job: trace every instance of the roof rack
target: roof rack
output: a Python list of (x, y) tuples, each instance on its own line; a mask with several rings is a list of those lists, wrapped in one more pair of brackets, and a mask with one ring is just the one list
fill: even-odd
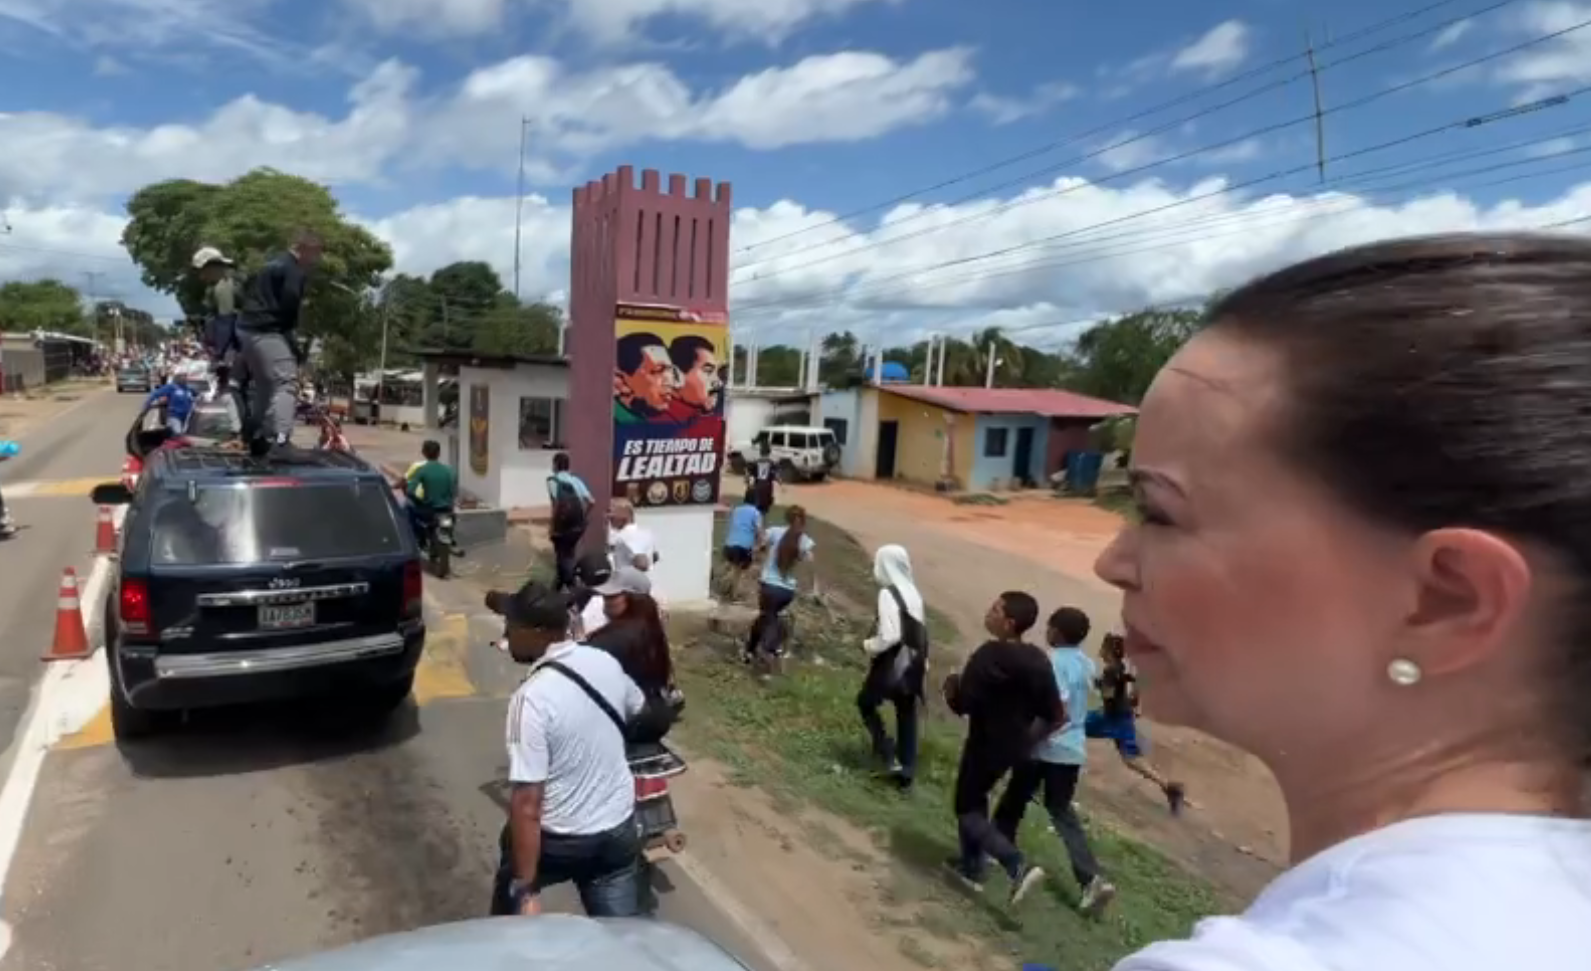
[(336, 450), (304, 449), (292, 453), (255, 457), (247, 452), (213, 446), (197, 445), (186, 447), (164, 449), (154, 453), (162, 457), (167, 470), (178, 474), (232, 476), (299, 474), (321, 472), (337, 472), (376, 473), (376, 469), (356, 454)]

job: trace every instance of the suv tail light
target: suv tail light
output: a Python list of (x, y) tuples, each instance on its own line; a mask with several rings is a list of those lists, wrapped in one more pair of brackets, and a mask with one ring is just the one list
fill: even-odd
[(151, 614), (148, 587), (144, 580), (123, 578), (119, 588), (119, 605), (118, 616), (120, 626), (123, 632), (138, 635), (147, 635), (150, 631)]
[(402, 585), (405, 617), (419, 617), (423, 611), (423, 587), (422, 568), (419, 560), (409, 560), (404, 566)]

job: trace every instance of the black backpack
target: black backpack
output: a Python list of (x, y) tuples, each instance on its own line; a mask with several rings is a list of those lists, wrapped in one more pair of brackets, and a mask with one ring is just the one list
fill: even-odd
[(582, 535), (586, 527), (586, 510), (574, 486), (570, 481), (553, 476), (548, 479), (554, 490), (554, 498), (551, 517), (551, 535), (561, 537)]

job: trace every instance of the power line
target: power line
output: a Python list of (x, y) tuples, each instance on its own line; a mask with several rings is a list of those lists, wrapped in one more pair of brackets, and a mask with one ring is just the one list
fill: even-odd
[[(1060, 244), (1060, 248), (1095, 247), (1081, 256), (1032, 260), (1008, 266), (912, 282), (861, 294), (864, 298), (877, 299), (891, 290), (910, 289), (917, 292), (1046, 269), (1064, 268), (1126, 256), (1178, 248), (1200, 242), (1252, 233), (1254, 229), (1292, 224), (1307, 216), (1326, 218), (1364, 214), (1360, 201), (1398, 192), (1426, 190), (1433, 187), (1428, 178), (1360, 191), (1359, 198), (1345, 200), (1324, 198), (1243, 212), (1228, 212), (1111, 235), (1095, 236)], [(1447, 174), (1441, 178), (1455, 179), (1591, 153), (1591, 147), (1580, 147), (1521, 160), (1514, 160)], [(1408, 162), (1338, 178), (1330, 183), (1333, 190), (1412, 171)], [(1591, 161), (1573, 165), (1501, 178), (1466, 186), (1450, 185), (1473, 190), (1586, 169)], [(1099, 248), (1098, 243), (1114, 240), (1139, 241), (1169, 233), (1180, 237), (1161, 244), (1124, 249)], [(1188, 230), (1218, 223), (1242, 223), (1234, 229), (1226, 232), (1199, 232), (1187, 236)], [(1430, 167), (1440, 167), (1458, 159), (1451, 152), (1430, 161)], [(1470, 153), (1472, 158), (1498, 154), (1498, 149)], [(1534, 141), (1542, 142), (1564, 137), (1559, 134)], [(1580, 131), (1591, 130), (1591, 126), (1580, 126)], [(1519, 143), (1504, 150), (1518, 149)]]
[[(1046, 245), (1102, 228), (1150, 216), (1235, 192), (1313, 169), (1316, 163), (1312, 161), (1306, 164), (1281, 170), (1176, 201), (1052, 235), (978, 254), (921, 266), (866, 282), (869, 286), (912, 277), (925, 272), (974, 263)], [(1525, 105), (1501, 109), (1492, 113), (1458, 120), (1350, 152), (1342, 153), (1327, 159), (1333, 163), (1396, 147), (1449, 131), (1473, 128), (1495, 121), (1516, 117), (1524, 113), (1560, 106), (1591, 87), (1586, 87)], [(855, 287), (847, 284), (822, 294), (812, 295), (812, 299), (833, 299), (844, 296)], [(752, 302), (749, 308), (743, 307), (741, 311), (786, 306), (790, 301), (771, 300), (760, 304)]]
[[(1315, 112), (1258, 128), (1235, 137), (1181, 152), (1095, 180), (1084, 181), (1068, 186), (1011, 200), (986, 210), (969, 214), (926, 229), (878, 240), (791, 266), (778, 268), (732, 285), (768, 280), (796, 271), (981, 220), (1018, 208), (1133, 176), (1170, 164), (1237, 145), (1254, 138), (1315, 120)], [(1576, 24), (1414, 79), (1396, 84), (1326, 110), (1324, 116), (1358, 109), (1387, 97), (1520, 52), (1591, 26), (1591, 18)]]
[[(1214, 93), (1263, 75), (1304, 58), (1304, 54), (1285, 56), (1217, 83), (1204, 86), (1179, 97), (1153, 106), (1123, 118), (1045, 144), (1024, 152), (915, 190), (839, 214), (825, 221), (742, 247), (738, 252), (748, 252), (905, 202), (1017, 164)], [(1347, 44), (1390, 27), (1412, 20), (1432, 11), (1452, 4), (1458, 0), (1441, 0), (1416, 9), (1375, 23), (1314, 49), (1316, 53)], [(1437, 30), (1444, 29), (1453, 23), (1511, 4), (1517, 0), (1507, 1), (1438, 25)]]

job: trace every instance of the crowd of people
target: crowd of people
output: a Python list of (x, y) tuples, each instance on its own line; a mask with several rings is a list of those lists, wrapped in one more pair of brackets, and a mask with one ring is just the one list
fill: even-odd
[[(1129, 473), (1138, 512), (1097, 560), (1096, 573), (1123, 592), (1123, 631), (1108, 638), (1099, 669), (1080, 647), (1093, 625), (1076, 607), (1052, 609), (1038, 646), (1039, 602), (1022, 590), (999, 595), (984, 618), (989, 637), (940, 687), (947, 706), (967, 721), (953, 794), (961, 849), (948, 866), (969, 888), (980, 889), (989, 860), (1005, 871), (1016, 902), (1043, 878), (1017, 843), (1020, 819), (1037, 796), (1066, 848), (1084, 909), (1096, 914), (1115, 894), (1071, 808), (1089, 737), (1105, 737), (1180, 810), (1185, 793), (1143, 763), (1136, 696), (1157, 720), (1198, 730), (1256, 756), (1272, 771), (1288, 807), (1290, 866), (1240, 915), (1202, 921), (1187, 939), (1156, 942), (1118, 963), (1116, 971), (1323, 971), (1337, 968), (1462, 971), (1571, 965), (1591, 951), (1591, 802), (1586, 779), (1591, 760), (1591, 613), (1591, 504), (1582, 481), (1591, 464), (1591, 240), (1522, 234), (1401, 240), (1348, 249), (1269, 274), (1216, 300), (1205, 325), (1158, 374), (1141, 406)], [(569, 482), (566, 464), (548, 483), (550, 500), (565, 505), (558, 581), (488, 598), (505, 621), (507, 651), (532, 669), (511, 703), (506, 732), (513, 792), (492, 912), (539, 914), (542, 887), (573, 880), (589, 914), (634, 915), (644, 909), (627, 746), (665, 730), (678, 709), (661, 610), (649, 591), (658, 545), (623, 502), (610, 509), (608, 555), (583, 562), (567, 532), (591, 515), (590, 491)], [(927, 611), (903, 546), (877, 550), (878, 628), (860, 647), (870, 659), (856, 705), (885, 771), (906, 789), (920, 770), (915, 736), (928, 681)], [(771, 527), (772, 495), (754, 478), (747, 502), (734, 512), (724, 557), (737, 583), (762, 560), (750, 659), (780, 657), (797, 568), (816, 554), (799, 508)], [(242, 316), (255, 327), (243, 354), (274, 382), (291, 371), (281, 326), (313, 259), (304, 245)], [(894, 708), (893, 737), (879, 712)]]

